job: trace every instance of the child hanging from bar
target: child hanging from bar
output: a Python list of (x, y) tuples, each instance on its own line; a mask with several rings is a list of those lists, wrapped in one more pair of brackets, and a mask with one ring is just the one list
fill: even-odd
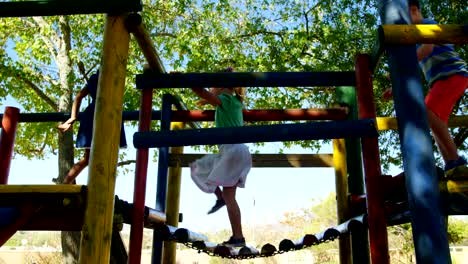
[[(456, 102), (464, 95), (465, 91), (468, 87), (468, 69), (466, 64), (453, 49), (453, 45), (447, 45), (423, 44), (417, 46), (417, 56), (421, 70), (423, 71), (426, 80), (430, 86), (430, 90), (425, 99), (425, 103), (427, 108), (429, 124), (436, 143), (445, 162), (445, 172), (451, 173), (450, 171), (460, 166), (464, 166), (468, 163), (463, 157), (458, 155), (457, 148), (447, 126), (448, 119)], [(433, 20), (423, 18), (420, 8), (420, 4), (418, 0), (408, 0), (409, 12), (412, 24), (438, 24)], [(392, 96), (390, 88), (383, 95), (384, 99), (388, 99)]]
[[(65, 132), (72, 128), (73, 124), (77, 119), (79, 110), (81, 105), (82, 99), (88, 95), (91, 95), (91, 103), (86, 108), (80, 117), (80, 124), (76, 141), (76, 148), (84, 148), (84, 154), (81, 160), (74, 164), (63, 181), (63, 183), (68, 184), (74, 183), (75, 179), (88, 164), (90, 156), (90, 150), (92, 138), (94, 117), (95, 104), (99, 75), (99, 69), (96, 73), (92, 74), (84, 88), (81, 89), (76, 96), (72, 106), (71, 117), (65, 122), (59, 125), (58, 127), (61, 132)], [(125, 136), (124, 128), (122, 123), (120, 139), (120, 147), (124, 148), (127, 146)]]
[[(241, 219), (241, 212), (235, 197), (237, 187), (244, 188), (247, 175), (251, 168), (252, 164), (251, 155), (247, 146), (243, 144), (224, 144), (219, 146), (219, 154), (213, 154), (207, 155), (191, 164), (191, 177), (196, 184), (202, 191), (215, 194), (217, 199), (215, 204), (207, 214), (211, 214), (217, 211), (222, 207), (226, 205), (232, 230), (232, 235), (228, 241), (223, 242), (224, 245), (234, 247), (240, 247), (245, 245), (245, 239), (242, 232)], [(216, 127), (234, 127), (243, 125), (243, 104), (244, 88), (211, 88), (209, 92), (203, 88), (192, 88), (193, 92), (202, 98), (198, 105), (211, 104), (216, 108), (215, 115), (215, 121)], [(234, 70), (229, 67), (223, 71), (230, 72)]]

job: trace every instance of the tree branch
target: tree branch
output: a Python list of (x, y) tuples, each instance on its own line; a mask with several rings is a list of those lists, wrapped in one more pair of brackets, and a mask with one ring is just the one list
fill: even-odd
[(122, 161), (117, 163), (117, 165), (118, 167), (123, 166), (129, 165), (137, 162), (135, 161), (137, 160), (125, 160), (127, 161)]
[(28, 79), (17, 73), (14, 75), (19, 79), (27, 84), (34, 92), (50, 106), (52, 107), (54, 111), (58, 111), (58, 104), (56, 103), (39, 88), (38, 86)]
[[(40, 35), (48, 49), (51, 54), (55, 57), (57, 56), (57, 48), (60, 42), (58, 35), (54, 32), (56, 31), (51, 31), (50, 35), (50, 39), (45, 37), (44, 34), (40, 34)], [(49, 24), (45, 21), (43, 17), (33, 17), (33, 19), (37, 24), (40, 28), (45, 28), (49, 27)]]
[(171, 33), (165, 32), (161, 32), (153, 34), (155, 36), (163, 37), (167, 37), (176, 38), (176, 35)]

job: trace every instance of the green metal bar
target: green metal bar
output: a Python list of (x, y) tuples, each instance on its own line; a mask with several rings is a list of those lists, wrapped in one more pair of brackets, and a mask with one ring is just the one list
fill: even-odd
[[(361, 152), (362, 152), (360, 140), (356, 138), (346, 138), (345, 140), (347, 169), (348, 175), (348, 190), (350, 194), (360, 195), (364, 194), (364, 181), (362, 171), (362, 163)], [(360, 263), (365, 264), (370, 262), (369, 255), (369, 243), (367, 230), (358, 230), (351, 233), (351, 247), (353, 263)], [(358, 118), (357, 104), (356, 91), (355, 87), (348, 86), (336, 87), (336, 101), (340, 106), (344, 106), (348, 108), (348, 120), (357, 120)]]
[(142, 5), (140, 0), (43, 0), (41, 1), (4, 2), (0, 2), (0, 17), (17, 17), (40, 16), (72, 15), (77, 14), (109, 13), (114, 14), (126, 12), (138, 12), (142, 10)]

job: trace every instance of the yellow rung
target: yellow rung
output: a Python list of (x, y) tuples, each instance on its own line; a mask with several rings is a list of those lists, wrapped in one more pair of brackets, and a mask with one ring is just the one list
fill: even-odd
[(419, 25), (384, 25), (379, 27), (379, 37), (382, 42), (386, 44), (399, 44), (403, 45), (418, 44), (468, 44), (468, 25), (457, 25), (453, 24), (437, 25), (417, 24)]
[(84, 186), (78, 185), (74, 185), (64, 184), (58, 185), (52, 184), (54, 185), (0, 185), (0, 194), (24, 193), (48, 193), (52, 194), (57, 193), (77, 194), (82, 192)]
[[(397, 121), (395, 117), (377, 117), (376, 119), (377, 127), (379, 131), (386, 130), (396, 130), (398, 126), (397, 125)], [(448, 126), (451, 127), (467, 127), (468, 125), (468, 116), (451, 116), (448, 122)]]
[(457, 181), (449, 180), (447, 182), (447, 191), (450, 193), (468, 193), (468, 179), (466, 180)]

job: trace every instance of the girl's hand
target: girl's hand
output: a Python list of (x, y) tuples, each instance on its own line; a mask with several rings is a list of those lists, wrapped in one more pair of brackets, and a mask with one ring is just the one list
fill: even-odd
[(75, 120), (74, 119), (70, 119), (66, 121), (66, 122), (59, 125), (58, 128), (61, 132), (65, 132), (69, 130), (72, 126)]
[(388, 88), (383, 92), (382, 97), (382, 99), (386, 101), (387, 101), (391, 100), (393, 96), (392, 92), (392, 88)]
[(199, 100), (196, 104), (198, 106), (203, 106), (207, 104), (209, 104), (207, 100), (203, 99)]

